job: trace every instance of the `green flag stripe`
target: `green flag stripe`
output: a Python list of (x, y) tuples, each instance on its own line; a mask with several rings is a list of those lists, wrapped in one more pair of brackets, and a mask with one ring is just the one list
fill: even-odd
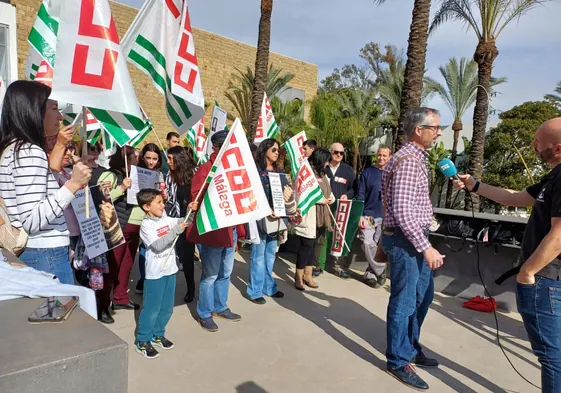
[(89, 108), (91, 112), (96, 118), (96, 119), (102, 123), (104, 127), (114, 140), (121, 146), (127, 143), (131, 139), (129, 136), (113, 118), (107, 111), (91, 108)]
[(54, 65), (55, 55), (55, 51), (44, 38), (36, 29), (35, 27), (32, 27), (28, 40), (33, 47), (43, 56), (52, 67)]
[(271, 126), (270, 126), (268, 131), (267, 134), (268, 137), (271, 138), (275, 136), (278, 130), (278, 127), (276, 122), (275, 120)]
[[(206, 233), (206, 229), (205, 227), (203, 215), (203, 211), (200, 211), (197, 215), (197, 229), (200, 235)], [(203, 202), (204, 204), (204, 199)]]
[(214, 230), (218, 228), (218, 224), (216, 220), (216, 218), (213, 212), (213, 210), (209, 196), (205, 196), (204, 201), (205, 208), (205, 212), (209, 221), (211, 230)]
[(322, 193), (320, 188), (317, 188), (317, 189), (313, 191), (303, 200), (299, 201), (298, 206), (302, 211), (302, 215), (303, 215), (308, 211), (310, 207), (322, 198)]
[(38, 12), (38, 18), (40, 18), (43, 22), (52, 32), (55, 36), (58, 34), (58, 30), (59, 24), (55, 19), (51, 17), (46, 8), (44, 4), (41, 4), (41, 5)]
[[(298, 169), (297, 166), (295, 154), (292, 144), (289, 142), (287, 142), (287, 153), (288, 151), (291, 167), (293, 174), (296, 174)], [(295, 169), (296, 167), (296, 171)]]
[[(140, 34), (135, 41), (139, 45), (149, 53), (163, 69), (165, 72), (166, 68), (166, 60), (162, 53), (160, 53), (156, 47), (149, 41)], [(171, 81), (166, 71), (166, 83), (167, 89), (160, 83), (156, 82), (163, 90), (166, 96), (171, 95), (175, 100), (183, 112), (183, 113), (187, 119), (191, 118), (192, 114), (184, 100), (176, 96), (171, 93)], [(130, 54), (129, 52), (129, 58), (134, 61), (138, 60), (133, 59), (131, 55), (133, 51), (132, 49)], [(179, 123), (180, 127), (183, 123), (182, 121)], [(149, 64), (149, 60), (145, 59)], [(154, 67), (152, 66), (151, 67), (155, 71)], [(152, 73), (152, 77), (154, 77)]]

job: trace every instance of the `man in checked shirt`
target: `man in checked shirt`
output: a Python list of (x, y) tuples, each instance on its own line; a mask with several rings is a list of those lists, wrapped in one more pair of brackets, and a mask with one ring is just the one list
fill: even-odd
[(437, 110), (421, 107), (411, 111), (404, 125), (404, 131), (407, 142), (391, 159), (385, 168), (382, 178), (382, 190), (385, 206), (382, 241), (383, 248), (387, 255), (391, 270), (391, 292), (387, 314), (387, 372), (409, 387), (421, 390), (428, 390), (428, 385), (417, 374), (412, 364), (422, 367), (438, 367), (438, 361), (425, 356), (419, 343), (420, 329), (433, 298), (434, 288), (432, 272), (443, 264), (444, 258), (429, 242), (428, 231), (433, 215), (433, 209), (429, 193), (428, 160), (428, 150), (432, 148), (442, 133), (440, 125), (440, 116)]

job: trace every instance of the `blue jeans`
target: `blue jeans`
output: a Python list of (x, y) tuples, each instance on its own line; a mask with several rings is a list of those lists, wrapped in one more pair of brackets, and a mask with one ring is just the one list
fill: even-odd
[(542, 366), (541, 377), (542, 393), (561, 393), (561, 281), (552, 280), (541, 276), (536, 276), (536, 285), (516, 284), (516, 293), (518, 310), (522, 317), (534, 353)]
[(139, 255), (138, 260), (139, 262), (140, 280), (143, 281), (145, 280), (146, 264), (145, 266), (146, 256), (146, 248), (142, 242), (139, 247)]
[(144, 283), (143, 306), (139, 317), (137, 339), (138, 342), (147, 342), (151, 341), (153, 337), (158, 337), (165, 336), (165, 329), (172, 315), (175, 297), (176, 279), (176, 275), (165, 276), (158, 279), (145, 279)]
[(247, 294), (251, 300), (265, 296), (263, 295), (271, 296), (277, 292), (277, 285), (273, 277), (273, 268), (276, 257), (277, 240), (265, 234), (260, 234), (260, 243), (252, 245), (250, 265), (250, 277), (247, 289)]
[(69, 246), (62, 246), (64, 247), (48, 248), (26, 248), (19, 257), (22, 262), (34, 269), (52, 274), (56, 276), (62, 284), (75, 285), (74, 277), (70, 263)]
[(422, 254), (418, 252), (402, 233), (399, 232), (391, 236), (384, 234), (382, 238), (382, 244), (390, 262), (391, 290), (387, 313), (387, 348), (386, 353), (388, 369), (395, 369), (409, 364), (422, 349), (419, 343), (420, 330), (434, 296), (434, 285), (432, 272)]
[(201, 246), (201, 256), (202, 272), (199, 291), (199, 297), (197, 305), (197, 313), (200, 318), (207, 318), (211, 317), (213, 312), (219, 313), (227, 309), (227, 304), (230, 279), (234, 264), (235, 247), (237, 240), (237, 235), (234, 229), (233, 242), (234, 246), (229, 248), (221, 247)]

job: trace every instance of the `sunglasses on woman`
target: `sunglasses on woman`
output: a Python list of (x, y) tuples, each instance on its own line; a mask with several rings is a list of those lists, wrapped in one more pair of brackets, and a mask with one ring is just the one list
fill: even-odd
[(275, 147), (274, 146), (271, 150), (272, 153), (276, 153), (278, 150), (279, 149)]

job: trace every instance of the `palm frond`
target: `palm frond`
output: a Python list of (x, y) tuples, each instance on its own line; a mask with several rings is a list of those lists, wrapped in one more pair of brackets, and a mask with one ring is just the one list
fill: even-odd
[[(446, 22), (452, 20), (456, 20), (468, 25), (473, 29), (476, 34), (478, 39), (481, 39), (483, 35), (482, 29), (478, 24), (476, 19), (471, 10), (471, 0), (442, 0), (439, 8), (436, 12), (433, 18), (433, 20), (429, 29), (429, 33), (431, 34), (439, 27)], [(481, 2), (485, 2), (485, 0), (478, 0)]]
[(519, 20), (522, 15), (534, 8), (541, 5), (550, 0), (503, 0), (508, 4), (497, 23), (494, 33), (495, 40), (499, 36), (509, 23), (516, 19)]

